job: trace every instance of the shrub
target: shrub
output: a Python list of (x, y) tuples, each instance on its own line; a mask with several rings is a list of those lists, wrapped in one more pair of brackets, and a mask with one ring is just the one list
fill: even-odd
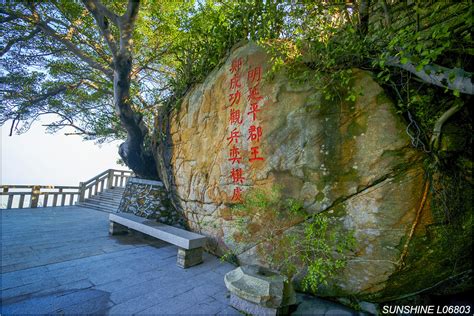
[[(281, 189), (274, 187), (270, 190), (258, 189), (249, 190), (244, 196), (243, 202), (232, 206), (232, 210), (238, 230), (233, 237), (239, 251), (243, 249), (242, 245), (256, 245), (257, 252), (269, 267), (279, 271), (292, 279), (297, 272), (307, 266), (307, 272), (302, 282), (303, 290), (310, 290), (315, 293), (319, 284), (327, 284), (327, 280), (346, 265), (348, 251), (355, 246), (355, 239), (352, 232), (344, 229), (335, 218), (322, 213), (310, 214), (303, 208), (303, 204), (294, 198), (282, 198)], [(223, 258), (235, 258), (235, 253), (229, 252)]]

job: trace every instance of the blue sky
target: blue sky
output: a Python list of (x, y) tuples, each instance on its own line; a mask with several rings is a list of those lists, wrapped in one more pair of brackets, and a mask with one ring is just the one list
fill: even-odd
[(56, 134), (46, 134), (44, 129), (38, 121), (27, 133), (20, 135), (8, 136), (10, 127), (8, 123), (1, 127), (1, 140), (0, 144), (1, 160), (0, 184), (23, 184), (56, 185), (75, 185), (92, 177), (109, 168), (120, 169), (128, 169), (117, 164), (119, 141), (98, 145), (91, 141), (84, 141), (78, 136), (65, 136), (63, 130)]

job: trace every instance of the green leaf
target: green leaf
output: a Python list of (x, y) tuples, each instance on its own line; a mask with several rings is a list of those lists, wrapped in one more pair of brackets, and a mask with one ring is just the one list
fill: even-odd
[(450, 72), (448, 78), (449, 82), (452, 83), (453, 83), (456, 77), (456, 73), (454, 72)]

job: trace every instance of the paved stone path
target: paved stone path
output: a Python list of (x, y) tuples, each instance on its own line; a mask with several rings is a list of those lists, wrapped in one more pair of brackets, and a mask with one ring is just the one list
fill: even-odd
[(86, 314), (90, 313), (111, 314), (217, 314), (239, 315), (236, 310), (228, 306), (228, 293), (223, 281), (223, 275), (234, 267), (208, 254), (204, 254), (204, 263), (188, 269), (182, 269), (176, 266), (177, 248), (162, 242), (144, 238), (138, 235), (109, 237), (108, 232), (108, 214), (90, 209), (77, 207), (58, 207), (54, 208), (1, 210), (1, 314)]
[[(29, 209), (1, 210), (1, 308), (0, 315), (48, 314), (155, 315), (171, 314), (194, 315), (241, 315), (228, 305), (229, 295), (223, 281), (224, 274), (233, 269), (232, 265), (220, 262), (216, 257), (205, 253), (203, 264), (185, 270), (176, 266), (177, 248), (155, 239), (146, 238), (139, 234), (112, 237), (108, 235), (108, 213), (80, 207), (64, 207)], [(361, 315), (338, 304), (298, 293), (297, 298), (299, 305), (294, 315)]]

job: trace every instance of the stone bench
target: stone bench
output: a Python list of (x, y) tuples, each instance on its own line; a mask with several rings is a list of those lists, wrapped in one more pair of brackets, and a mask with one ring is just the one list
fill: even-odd
[(125, 213), (112, 213), (109, 216), (110, 227), (109, 225), (109, 233), (113, 235), (125, 233), (130, 229), (137, 231), (175, 245), (178, 246), (177, 265), (184, 269), (198, 264), (202, 262), (202, 248), (206, 242), (206, 237), (201, 235), (151, 220), (131, 214)]

